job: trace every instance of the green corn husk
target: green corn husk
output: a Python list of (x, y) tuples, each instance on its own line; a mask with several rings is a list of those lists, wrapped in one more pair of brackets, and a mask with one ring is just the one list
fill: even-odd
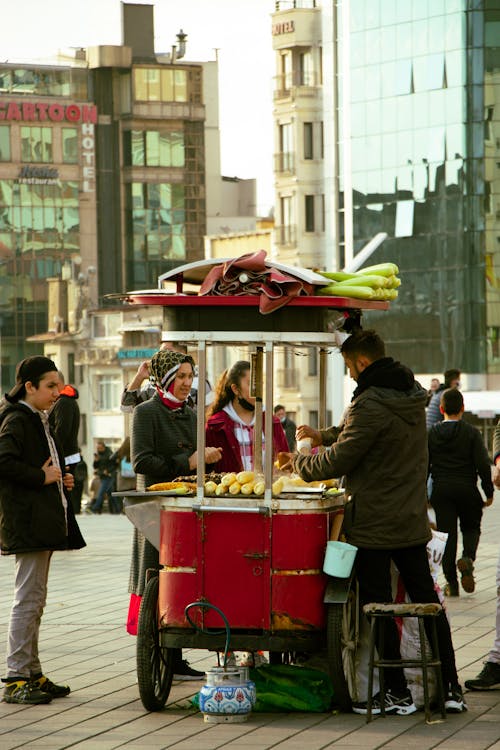
[(366, 267), (358, 271), (359, 274), (366, 274), (370, 275), (373, 274), (377, 274), (385, 276), (397, 275), (399, 273), (399, 269), (397, 265), (393, 263), (387, 262), (388, 263), (383, 263)]
[(358, 273), (350, 273), (339, 271), (334, 272), (320, 272), (320, 274), (328, 279), (338, 282), (341, 282), (352, 279), (358, 279)]
[(342, 286), (346, 285), (363, 286), (368, 286), (374, 288), (387, 287), (387, 277), (382, 276), (373, 274), (375, 275), (356, 275), (352, 278), (338, 283)]
[(358, 286), (335, 284), (330, 284), (330, 285), (317, 289), (319, 295), (332, 296), (349, 297), (361, 299), (372, 299), (374, 296), (374, 291), (371, 287), (365, 286)]

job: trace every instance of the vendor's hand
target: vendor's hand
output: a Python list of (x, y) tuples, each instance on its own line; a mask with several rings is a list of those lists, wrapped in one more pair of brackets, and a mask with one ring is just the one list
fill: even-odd
[(495, 465), (493, 473), (493, 481), (494, 485), (498, 488), (500, 488), (500, 466), (496, 465)]
[(60, 469), (53, 464), (51, 456), (41, 467), (45, 474), (45, 478), (44, 485), (46, 485), (54, 483), (61, 479), (62, 473)]
[(491, 506), (493, 502), (493, 497), (488, 497), (490, 498), (487, 498), (484, 504), (487, 507)]
[(293, 468), (292, 461), (294, 454), (295, 453), (279, 452), (277, 458), (278, 468), (282, 471), (287, 471), (291, 472)]
[(63, 475), (63, 485), (66, 490), (71, 491), (74, 487), (75, 482), (74, 481), (74, 476), (69, 472), (68, 472)]
[(322, 440), (321, 433), (317, 430), (307, 425), (299, 425), (296, 430), (296, 439), (299, 440), (306, 438), (310, 438), (312, 442), (312, 447), (316, 447), (322, 444)]

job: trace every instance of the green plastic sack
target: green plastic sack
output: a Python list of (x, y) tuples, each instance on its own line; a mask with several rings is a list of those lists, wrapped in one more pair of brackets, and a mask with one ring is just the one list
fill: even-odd
[[(252, 711), (259, 712), (310, 712), (321, 713), (330, 711), (333, 701), (333, 687), (329, 676), (322, 671), (301, 666), (281, 664), (279, 665), (264, 665), (258, 668), (249, 670), (249, 676), (256, 686), (257, 701)], [(199, 693), (189, 700), (194, 707), (199, 708)]]
[(257, 700), (253, 710), (257, 712), (311, 712), (322, 713), (330, 710), (333, 702), (333, 687), (330, 677), (323, 671), (295, 665), (278, 664), (280, 665), (264, 665), (256, 669), (250, 669), (250, 678), (256, 685)]

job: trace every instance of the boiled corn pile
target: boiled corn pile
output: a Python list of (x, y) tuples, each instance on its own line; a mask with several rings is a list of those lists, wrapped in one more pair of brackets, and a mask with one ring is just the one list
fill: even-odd
[[(264, 496), (265, 486), (263, 478), (252, 471), (242, 471), (238, 473), (231, 473), (223, 474), (219, 484), (212, 481), (206, 482), (204, 486), (205, 494), (218, 496), (237, 495), (250, 496), (248, 495)], [(279, 495), (283, 488), (283, 479), (279, 478), (272, 484), (272, 492), (273, 496)]]
[(383, 263), (366, 267), (353, 273), (339, 272), (319, 272), (330, 281), (327, 285), (318, 289), (317, 293), (321, 295), (332, 296), (350, 297), (359, 299), (388, 301), (396, 299), (401, 281), (397, 275), (399, 271), (398, 266), (393, 263)]

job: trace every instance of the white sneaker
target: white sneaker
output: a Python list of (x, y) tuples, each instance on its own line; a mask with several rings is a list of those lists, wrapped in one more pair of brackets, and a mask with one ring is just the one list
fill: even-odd
[(238, 659), (239, 666), (243, 667), (258, 668), (264, 665), (269, 663), (268, 659), (265, 656), (261, 650), (257, 652), (242, 652)]

